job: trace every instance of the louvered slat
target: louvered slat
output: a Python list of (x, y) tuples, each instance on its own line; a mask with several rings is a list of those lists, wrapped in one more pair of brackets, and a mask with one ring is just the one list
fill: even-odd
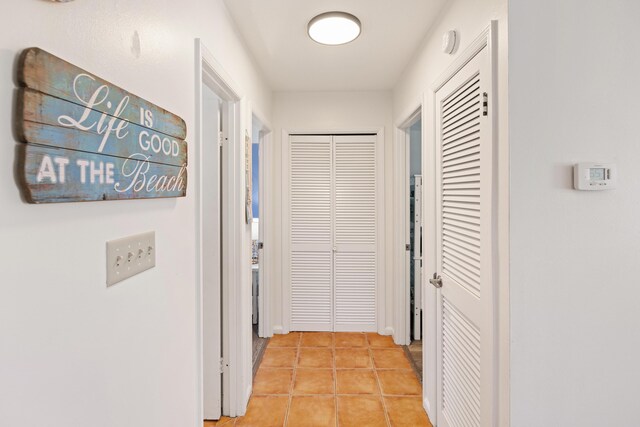
[(335, 300), (335, 330), (340, 331), (376, 331), (376, 157), (375, 136), (334, 136), (335, 224), (335, 243), (336, 251), (334, 261), (335, 276), (334, 280)]
[(338, 252), (335, 256), (335, 323), (343, 327), (347, 325), (375, 324), (375, 316), (376, 312), (375, 299), (376, 286), (375, 253), (360, 253)]
[(455, 421), (456, 425), (473, 427), (480, 426), (480, 331), (459, 312), (447, 299), (443, 298), (442, 322), (443, 326), (443, 410), (450, 419)]
[(470, 242), (479, 246), (481, 217), (479, 202), (481, 191), (480, 166), (481, 148), (479, 135), (481, 102), (480, 97), (480, 81), (477, 74), (442, 103), (442, 167), (443, 171), (442, 184), (442, 217), (443, 237), (442, 241), (443, 261), (443, 272), (453, 278), (463, 287), (476, 296), (480, 297), (480, 252), (460, 250), (458, 245)]
[(292, 244), (301, 243), (331, 244), (331, 141), (314, 141), (310, 142), (293, 139), (291, 143), (291, 240)]
[(375, 228), (376, 181), (375, 160), (375, 144), (373, 140), (347, 140), (335, 142), (335, 243), (339, 245), (356, 243), (365, 244), (374, 244), (376, 239)]
[(332, 283), (332, 255), (331, 251), (332, 237), (331, 219), (332, 215), (332, 176), (332, 147), (330, 138), (321, 138), (313, 137), (291, 137), (290, 142), (290, 168), (291, 172), (290, 185), (291, 251), (291, 275), (290, 312), (291, 326), (293, 330), (332, 330), (332, 307), (333, 294)]
[(331, 287), (331, 253), (301, 252), (296, 251), (292, 255), (291, 279), (292, 283), (291, 298), (291, 320), (294, 325), (314, 323), (331, 326), (331, 300), (332, 296)]

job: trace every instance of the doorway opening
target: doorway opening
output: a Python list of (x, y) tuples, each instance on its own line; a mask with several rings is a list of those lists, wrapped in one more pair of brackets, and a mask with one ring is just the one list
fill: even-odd
[(406, 156), (407, 171), (406, 212), (406, 235), (408, 244), (407, 271), (409, 294), (409, 305), (408, 309), (409, 321), (409, 344), (408, 349), (415, 367), (422, 379), (422, 313), (423, 307), (422, 300), (422, 256), (423, 212), (422, 197), (423, 192), (422, 161), (422, 122), (419, 115), (417, 119), (407, 130), (408, 134)]
[(224, 103), (210, 87), (205, 84), (202, 88), (202, 133), (203, 141), (201, 155), (203, 164), (201, 193), (202, 209), (202, 285), (203, 379), (204, 419), (218, 419), (221, 414), (223, 394), (223, 382), (224, 371), (220, 362), (223, 351), (221, 339), (223, 332), (222, 302), (224, 299), (222, 281), (224, 264), (222, 263), (223, 249), (225, 236), (223, 224), (223, 158), (221, 139), (225, 138), (224, 133)]
[(223, 415), (234, 416), (243, 414), (246, 407), (245, 390), (250, 389), (250, 380), (243, 373), (250, 362), (248, 356), (246, 366), (241, 358), (243, 341), (237, 337), (246, 325), (247, 337), (250, 332), (249, 322), (242, 322), (241, 298), (238, 293), (240, 270), (240, 246), (236, 244), (243, 231), (243, 222), (239, 221), (239, 181), (241, 99), (230, 78), (200, 41), (196, 39), (196, 142), (190, 158), (195, 168), (194, 190), (197, 203), (195, 222), (196, 250), (196, 335), (200, 337), (198, 353), (198, 411), (204, 420), (217, 420)]
[(267, 187), (265, 183), (267, 175), (267, 163), (268, 141), (270, 132), (268, 128), (254, 113), (252, 119), (251, 151), (252, 155), (252, 204), (251, 208), (252, 214), (251, 232), (252, 258), (252, 357), (254, 377), (264, 353), (270, 332), (268, 317), (268, 283), (266, 279), (266, 261), (265, 244), (267, 223), (266, 219), (267, 196)]

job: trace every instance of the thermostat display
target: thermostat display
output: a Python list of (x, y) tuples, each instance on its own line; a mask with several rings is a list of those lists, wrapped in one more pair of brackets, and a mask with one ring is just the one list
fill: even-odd
[(606, 163), (580, 163), (574, 166), (574, 188), (578, 190), (596, 191), (597, 190), (606, 190), (615, 188), (617, 183), (617, 169), (615, 164)]
[(606, 177), (606, 169), (602, 168), (591, 168), (589, 169), (590, 173), (590, 180), (593, 181), (605, 181)]

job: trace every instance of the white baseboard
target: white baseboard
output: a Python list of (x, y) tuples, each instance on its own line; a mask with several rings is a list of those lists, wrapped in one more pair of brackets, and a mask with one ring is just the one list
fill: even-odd
[(252, 392), (252, 384), (251, 382), (248, 386), (244, 396), (243, 407), (239, 416), (242, 416), (246, 414), (247, 409), (248, 405)]
[(284, 329), (283, 326), (279, 325), (275, 325), (273, 329), (273, 334), (282, 334), (284, 333)]
[(380, 333), (381, 335), (385, 335), (392, 336), (394, 335), (394, 328), (392, 327), (387, 327), (382, 331)]
[(435, 420), (435, 417), (432, 417), (431, 408), (430, 402), (429, 402), (428, 398), (424, 397), (423, 400), (423, 406), (428, 415), (430, 419), (431, 420)]

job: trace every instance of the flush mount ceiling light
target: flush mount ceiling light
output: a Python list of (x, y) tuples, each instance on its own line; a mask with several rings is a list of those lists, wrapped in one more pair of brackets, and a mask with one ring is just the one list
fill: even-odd
[(308, 25), (308, 33), (311, 38), (318, 43), (326, 45), (339, 45), (348, 43), (356, 39), (361, 34), (361, 24), (359, 19), (353, 15), (343, 12), (334, 12), (323, 13), (313, 18)]

